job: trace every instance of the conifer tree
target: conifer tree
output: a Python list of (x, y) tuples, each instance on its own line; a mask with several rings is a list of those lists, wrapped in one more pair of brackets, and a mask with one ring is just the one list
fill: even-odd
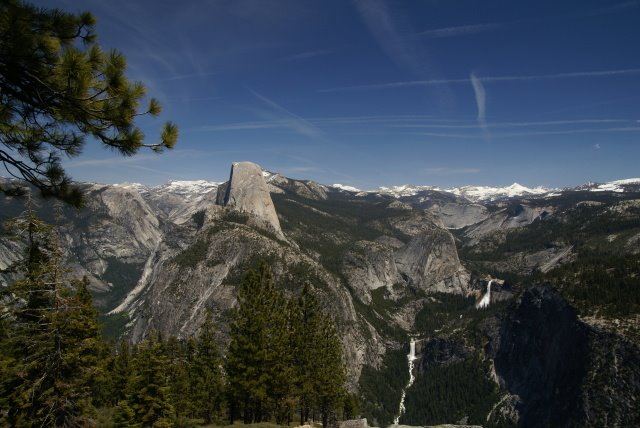
[[(114, 51), (104, 52), (96, 42), (95, 18), (87, 12), (78, 15), (35, 7), (21, 0), (3, 0), (0, 4), (0, 162), (10, 174), (31, 183), (45, 196), (54, 196), (74, 204), (81, 204), (81, 194), (71, 183), (61, 164), (61, 157), (78, 156), (88, 136), (126, 156), (134, 155), (143, 146), (158, 152), (175, 145), (178, 133), (177, 127), (169, 122), (164, 125), (157, 143), (145, 144), (143, 132), (135, 125), (139, 115), (157, 116), (161, 109), (156, 99), (151, 99), (146, 108), (140, 106), (147, 90), (141, 82), (129, 82), (125, 75), (126, 61), (121, 53)], [(16, 190), (0, 187), (0, 192)]]
[(238, 303), (231, 326), (231, 339), (226, 364), (231, 422), (236, 415), (242, 413), (245, 423), (258, 422), (269, 416), (281, 425), (290, 422), (292, 411), (298, 408), (302, 425), (317, 411), (321, 415), (325, 427), (337, 417), (344, 395), (345, 371), (342, 359), (342, 347), (332, 321), (321, 312), (320, 307), (309, 285), (305, 285), (298, 300), (288, 300), (275, 289), (268, 265), (262, 263), (258, 272), (250, 271), (239, 290)]
[(295, 381), (296, 393), (298, 400), (300, 415), (300, 424), (304, 425), (309, 419), (311, 410), (313, 409), (315, 396), (315, 385), (317, 361), (318, 355), (314, 347), (319, 339), (319, 332), (321, 320), (321, 314), (318, 303), (309, 285), (305, 284), (302, 292), (296, 303), (292, 308), (294, 346), (292, 354), (294, 359)]
[(200, 330), (200, 333), (195, 344), (195, 355), (191, 365), (192, 391), (193, 402), (194, 406), (197, 410), (198, 415), (204, 419), (205, 424), (210, 424), (213, 420), (215, 413), (220, 409), (223, 398), (223, 379), (221, 371), (222, 360), (215, 341), (214, 332), (214, 325), (212, 313), (208, 309), (205, 321)]
[(265, 369), (267, 382), (268, 402), (268, 409), (277, 424), (283, 425), (291, 419), (294, 402), (294, 371), (292, 350), (291, 346), (292, 340), (292, 333), (289, 303), (283, 294), (274, 289), (266, 309), (268, 321)]
[(91, 297), (86, 288), (87, 280), (68, 280), (62, 262), (62, 253), (55, 232), (29, 209), (25, 214), (11, 222), (11, 230), (20, 235), (25, 235), (28, 243), (27, 255), (21, 269), (25, 277), (8, 287), (3, 310), (8, 327), (5, 333), (7, 350), (12, 366), (4, 368), (3, 391), (6, 395), (3, 404), (8, 426), (73, 426), (85, 423), (92, 410), (90, 395), (90, 387), (96, 374), (98, 344), (100, 340), (96, 322), (96, 315), (91, 305)]
[(194, 401), (192, 384), (195, 380), (193, 377), (193, 361), (195, 357), (195, 346), (194, 339), (189, 339), (186, 343), (182, 342), (174, 336), (167, 337), (164, 347), (164, 352), (167, 358), (168, 370), (168, 382), (171, 394), (171, 401), (175, 409), (176, 417), (180, 419), (188, 418), (192, 417), (196, 410), (196, 405)]
[(230, 333), (231, 339), (227, 356), (226, 369), (229, 379), (230, 418), (232, 423), (237, 411), (241, 409), (245, 423), (260, 421), (262, 417), (262, 405), (266, 397), (267, 392), (265, 366), (266, 358), (266, 336), (267, 322), (264, 312), (264, 306), (268, 300), (268, 296), (273, 285), (272, 275), (266, 264), (262, 264), (258, 272), (250, 271), (241, 285), (238, 294), (238, 307), (234, 310)]
[(227, 356), (226, 367), (229, 383), (228, 394), (231, 420), (241, 409), (245, 423), (258, 422), (270, 415), (286, 419), (286, 403), (290, 397), (290, 385), (292, 381), (289, 375), (288, 321), (286, 313), (286, 302), (282, 294), (275, 289), (272, 274), (268, 265), (263, 261), (257, 272), (250, 271), (240, 287), (238, 294), (238, 306), (235, 310), (231, 327), (231, 340)]
[(321, 414), (323, 428), (326, 428), (337, 416), (337, 411), (342, 405), (344, 396), (346, 392), (344, 388), (346, 376), (342, 355), (342, 347), (333, 322), (330, 318), (324, 317), (320, 325), (319, 334), (319, 340), (316, 345), (315, 350), (317, 357), (315, 370), (316, 374), (315, 391), (318, 407)]
[(172, 419), (175, 413), (170, 397), (170, 390), (167, 380), (168, 360), (162, 351), (162, 344), (157, 336), (150, 335), (150, 337), (137, 346), (131, 366), (132, 372), (127, 388), (127, 399), (122, 407), (126, 410), (127, 406), (131, 408), (135, 414), (134, 421), (142, 427), (163, 427), (172, 426)]
[(121, 400), (116, 407), (112, 419), (112, 423), (114, 428), (137, 428), (141, 426), (135, 422), (135, 413), (126, 400)]
[(107, 383), (107, 393), (108, 399), (107, 404), (111, 406), (115, 406), (122, 400), (126, 399), (127, 386), (132, 373), (131, 352), (129, 344), (126, 340), (120, 341), (117, 349), (108, 367), (109, 375), (109, 380)]

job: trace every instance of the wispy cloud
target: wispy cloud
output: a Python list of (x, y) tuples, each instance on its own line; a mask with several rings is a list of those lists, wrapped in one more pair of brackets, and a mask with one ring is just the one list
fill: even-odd
[(477, 168), (467, 168), (445, 167), (431, 167), (429, 168), (425, 168), (420, 171), (424, 174), (435, 176), (449, 176), (460, 175), (477, 174), (481, 172), (481, 169)]
[(322, 137), (322, 131), (321, 131), (313, 125), (303, 118), (286, 109), (272, 100), (260, 94), (253, 90), (250, 90), (256, 98), (257, 98), (272, 109), (275, 114), (267, 113), (265, 114), (271, 119), (277, 119), (283, 122), (283, 126), (291, 130), (307, 137), (318, 138)]
[[(510, 128), (551, 128), (550, 132), (555, 132), (554, 128), (560, 128), (559, 132), (566, 132), (563, 128), (579, 125), (610, 126), (602, 129), (635, 129), (635, 125), (640, 122), (632, 119), (580, 119), (537, 121), (505, 122), (486, 123), (486, 106), (482, 108), (481, 96), (477, 96), (480, 103), (477, 120), (447, 118), (419, 115), (359, 116), (329, 117), (314, 117), (303, 119), (305, 123), (315, 128), (319, 133), (323, 129), (335, 131), (340, 126), (348, 131), (350, 126), (369, 125), (366, 131), (352, 132), (346, 134), (351, 135), (362, 135), (381, 134), (392, 134), (401, 129), (410, 130), (464, 130), (475, 131), (482, 124), (490, 131), (506, 130)], [(266, 129), (290, 128), (292, 121), (288, 118), (271, 120), (251, 121), (208, 125), (185, 130), (185, 132), (234, 131), (246, 131)], [(419, 131), (410, 134), (444, 137), (455, 137), (476, 138), (478, 135), (443, 132)], [(610, 127), (615, 124), (628, 126)]]
[(476, 102), (477, 110), (477, 120), (478, 124), (484, 132), (488, 135), (488, 130), (486, 120), (486, 92), (484, 86), (479, 78), (473, 73), (471, 73), (470, 78), (473, 88)]
[(321, 138), (325, 136), (322, 131), (309, 121), (288, 110), (279, 104), (254, 90), (247, 88), (266, 108), (256, 110), (256, 113), (265, 119), (260, 121), (252, 121), (203, 126), (194, 129), (194, 131), (241, 131), (261, 129), (287, 129), (303, 136), (314, 138)]
[[(398, 10), (390, 5), (393, 3), (382, 0), (351, 0), (355, 8), (379, 47), (395, 64), (420, 78), (427, 78), (438, 79), (441, 75), (435, 60), (431, 58), (424, 43), (417, 43), (414, 30), (409, 19)], [(435, 88), (437, 99), (441, 104), (450, 106), (454, 100), (454, 94), (444, 85), (440, 85), (443, 87)]]
[(513, 23), (501, 22), (493, 22), (489, 23), (475, 24), (468, 25), (447, 27), (423, 31), (416, 33), (416, 36), (427, 38), (442, 38), (462, 36), (496, 30), (513, 25)]
[(470, 133), (468, 134), (454, 133), (422, 132), (414, 132), (412, 133), (406, 133), (406, 135), (413, 135), (431, 137), (445, 138), (466, 139), (478, 139), (485, 137), (482, 135)]
[[(523, 127), (536, 127), (592, 124), (633, 123), (633, 121), (626, 119), (578, 119), (574, 120), (559, 120), (549, 121), (527, 122), (493, 122), (488, 126), (492, 129), (500, 128)], [(460, 121), (464, 123), (447, 124), (435, 123), (409, 123), (391, 124), (390, 127), (401, 128), (411, 128), (415, 129), (419, 128), (436, 129), (444, 128), (445, 129), (470, 129), (477, 128), (477, 124), (471, 124)]]
[(632, 8), (640, 7), (640, 1), (628, 1), (620, 3), (614, 4), (593, 10), (592, 14), (598, 15), (603, 14), (614, 13), (626, 10)]
[(190, 73), (170, 76), (165, 78), (160, 78), (156, 80), (160, 81), (173, 81), (187, 79), (200, 78), (212, 76), (216, 74), (217, 73), (211, 72), (199, 72), (195, 73)]
[[(135, 155), (137, 156), (124, 158), (122, 157), (115, 157), (99, 159), (92, 159), (80, 160), (67, 163), (64, 167), (73, 168), (81, 168), (102, 169), (106, 168), (117, 171), (122, 170), (129, 170), (133, 169), (148, 172), (166, 177), (175, 177), (175, 172), (164, 169), (150, 167), (149, 164), (153, 161), (159, 160), (158, 156), (150, 155)], [(114, 176), (116, 182), (122, 180)]]
[[(487, 76), (482, 78), (483, 83), (509, 82), (512, 81), (532, 81), (577, 78), (593, 78), (640, 74), (640, 68), (635, 68), (631, 69), (625, 69), (594, 71), (583, 71), (540, 75), (504, 76)], [(321, 89), (316, 91), (321, 93), (342, 92), (370, 90), (391, 89), (420, 86), (436, 86), (454, 84), (465, 84), (472, 83), (471, 78), (459, 78), (455, 79), (441, 79), (401, 81), (375, 84), (359, 85), (331, 88)]]
[(374, 115), (372, 116), (349, 116), (339, 117), (309, 118), (308, 120), (314, 124), (323, 125), (359, 124), (399, 124), (417, 122), (417, 123), (432, 122), (462, 122), (463, 120), (424, 115)]
[[(606, 119), (602, 120), (570, 120), (564, 121), (495, 123), (487, 124), (487, 132), (491, 131), (491, 138), (508, 138), (534, 136), (583, 134), (596, 133), (629, 133), (640, 132), (640, 126), (635, 125), (634, 121), (628, 120)], [(462, 139), (469, 140), (487, 138), (486, 132), (478, 133), (478, 124), (467, 123), (465, 124), (405, 124), (391, 125), (391, 128), (415, 129), (415, 131), (397, 132), (392, 129), (373, 129), (349, 133), (356, 135), (409, 135), (442, 138)], [(566, 128), (565, 126), (584, 124), (589, 123), (596, 125), (617, 123), (630, 125), (616, 127), (608, 126), (597, 128), (593, 127), (587, 128)], [(509, 132), (508, 129), (514, 127), (539, 127), (543, 128), (547, 126), (560, 127), (560, 129), (524, 130), (520, 132)], [(444, 132), (420, 131), (420, 129), (444, 129)], [(457, 129), (464, 132), (455, 132)], [(446, 131), (450, 129), (454, 132)]]
[[(357, 125), (364, 124), (397, 127), (429, 127), (476, 128), (478, 125), (447, 125), (450, 123), (462, 123), (467, 121), (460, 119), (455, 119), (445, 118), (423, 115), (375, 115), (371, 116), (353, 116), (331, 117), (315, 117), (302, 119), (307, 123), (317, 128), (330, 127), (334, 127), (340, 125)], [(191, 129), (191, 131), (239, 131), (261, 129), (270, 129), (287, 127), (290, 123), (289, 119), (273, 119), (275, 120), (249, 121), (220, 124), (201, 126), (197, 128)]]
[(597, 143), (598, 144), (596, 144), (592, 147), (594, 147), (594, 150), (599, 150), (601, 149), (601, 145)]
[(66, 163), (65, 166), (72, 167), (102, 166), (107, 166), (112, 165), (116, 166), (125, 164), (129, 166), (139, 162), (146, 162), (157, 159), (158, 155), (149, 154), (145, 155), (144, 154), (131, 157), (113, 157), (98, 159), (91, 159), (77, 160)]
[(548, 135), (564, 135), (577, 134), (600, 133), (615, 133), (640, 132), (640, 127), (615, 127), (611, 128), (588, 128), (564, 130), (534, 131), (530, 131), (518, 133), (506, 133), (494, 135), (496, 137), (505, 138), (525, 136)]
[(316, 50), (303, 52), (287, 56), (280, 58), (280, 61), (287, 61), (285, 62), (301, 60), (322, 56), (333, 54), (336, 51), (328, 49), (324, 49), (320, 50)]
[[(408, 24), (402, 25), (398, 25), (397, 21), (403, 18), (395, 16), (387, 3), (383, 0), (353, 0), (354, 6), (373, 37), (382, 50), (398, 65), (415, 73), (421, 73), (422, 71), (416, 51), (406, 36), (406, 29)], [(401, 29), (405, 29), (404, 33)]]
[(228, 124), (212, 125), (203, 126), (196, 129), (198, 131), (237, 131), (261, 129), (285, 128), (290, 123), (285, 120), (274, 120), (272, 121), (264, 121), (242, 122), (232, 123)]

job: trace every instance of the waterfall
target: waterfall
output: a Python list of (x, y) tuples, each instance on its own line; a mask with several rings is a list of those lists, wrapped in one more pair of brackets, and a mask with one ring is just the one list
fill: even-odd
[(492, 280), (490, 280), (487, 287), (487, 291), (485, 295), (482, 298), (476, 305), (476, 309), (480, 309), (488, 307), (490, 303), (490, 297)]
[(415, 352), (415, 340), (412, 338), (410, 341), (410, 351), (407, 356), (408, 360), (408, 368), (410, 377), (408, 383), (402, 391), (401, 398), (399, 406), (398, 414), (394, 420), (393, 424), (398, 426), (400, 418), (405, 411), (405, 407), (404, 403), (406, 395), (406, 390), (414, 383), (415, 379), (413, 372), (414, 364), (415, 359), (416, 361)]

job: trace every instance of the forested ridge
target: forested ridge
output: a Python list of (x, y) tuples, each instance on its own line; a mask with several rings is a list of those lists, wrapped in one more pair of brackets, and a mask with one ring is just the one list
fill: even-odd
[(0, 337), (0, 425), (25, 427), (52, 426), (166, 427), (223, 424), (239, 419), (247, 423), (269, 421), (284, 425), (298, 419), (301, 423), (314, 419), (326, 426), (353, 413), (355, 400), (346, 393), (342, 348), (332, 319), (322, 312), (311, 287), (303, 284), (297, 296), (287, 297), (275, 283), (268, 264), (263, 261), (258, 269), (249, 271), (239, 287), (237, 308), (233, 312), (228, 350), (219, 349), (211, 311), (196, 336), (181, 338), (151, 332), (141, 343), (131, 344), (127, 340), (106, 342), (102, 337), (86, 279), (74, 278), (65, 267), (55, 228), (43, 223), (31, 210), (9, 224), (8, 229), (29, 242), (24, 260), (11, 268), (23, 277), (2, 291), (2, 311)]

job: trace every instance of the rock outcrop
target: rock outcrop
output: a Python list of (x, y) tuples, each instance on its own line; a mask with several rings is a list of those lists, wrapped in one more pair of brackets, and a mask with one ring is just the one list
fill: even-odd
[(525, 203), (512, 204), (493, 213), (481, 221), (470, 226), (465, 232), (465, 236), (470, 239), (468, 246), (478, 245), (482, 238), (490, 235), (496, 232), (519, 228), (526, 226), (537, 220), (542, 219), (554, 213), (554, 206), (530, 206)]
[(510, 393), (519, 397), (518, 411), (526, 426), (566, 426), (569, 421), (582, 419), (579, 396), (581, 387), (586, 373), (589, 344), (588, 333), (584, 325), (579, 322), (575, 311), (558, 293), (548, 286), (535, 286), (526, 291), (519, 299), (514, 310), (502, 321), (498, 335), (493, 334), (488, 345), (488, 352), (494, 359), (496, 372), (500, 382)]
[(640, 418), (635, 401), (640, 391), (640, 347), (621, 337), (588, 325), (579, 319), (575, 309), (556, 291), (549, 285), (536, 285), (526, 290), (517, 300), (514, 307), (501, 319), (494, 319), (485, 323), (483, 330), (489, 339), (485, 351), (493, 359), (496, 379), (509, 393), (492, 410), (491, 421), (496, 423), (508, 415), (507, 421), (525, 427), (568, 426), (636, 426)]
[(451, 234), (446, 230), (436, 227), (431, 228), (415, 235), (408, 244), (396, 252), (396, 260), (397, 269), (406, 281), (411, 285), (429, 292), (445, 292), (461, 294), (468, 292), (470, 276), (459, 260), (454, 240)]
[(397, 269), (394, 259), (393, 248), (379, 243), (368, 241), (358, 241), (345, 256), (343, 263), (343, 269), (358, 298), (365, 304), (371, 303), (371, 291), (383, 287), (391, 288), (395, 284), (402, 283), (403, 280)]
[(447, 228), (453, 229), (457, 229), (476, 224), (487, 219), (489, 216), (488, 210), (485, 206), (478, 204), (451, 202), (441, 204), (435, 204), (429, 208), (429, 211), (441, 220)]
[(281, 228), (275, 208), (271, 199), (269, 189), (263, 175), (262, 170), (257, 164), (250, 162), (237, 162), (232, 165), (229, 182), (224, 185), (219, 187), (217, 198), (217, 204), (233, 208), (238, 211), (252, 215), (256, 226), (269, 229), (277, 235), (280, 239), (284, 239), (284, 235)]

